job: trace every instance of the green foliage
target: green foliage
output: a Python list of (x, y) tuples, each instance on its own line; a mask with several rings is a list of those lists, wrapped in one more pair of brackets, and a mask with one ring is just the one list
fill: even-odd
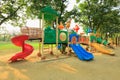
[[(32, 0), (30, 4), (27, 8), (26, 11), (28, 16), (31, 17), (38, 17), (39, 13), (40, 10), (46, 6), (50, 6), (54, 9), (59, 12), (60, 16), (59, 17), (59, 21), (62, 20), (62, 17), (66, 7), (65, 3), (67, 3), (67, 0)], [(39, 15), (39, 17), (40, 17), (40, 16)]]
[[(105, 33), (110, 32), (108, 33), (112, 34), (120, 32), (120, 11), (119, 9), (115, 9), (120, 3), (120, 1), (118, 0), (86, 0), (82, 3), (79, 3), (79, 7), (78, 5), (79, 10), (76, 12), (74, 13), (79, 13), (74, 15), (78, 17), (76, 18), (78, 19), (74, 18), (81, 23), (82, 23), (87, 26), (89, 26), (92, 30), (95, 29), (100, 31), (101, 33)], [(74, 11), (76, 9), (75, 7)], [(80, 0), (76, 0), (78, 1)]]
[[(24, 13), (24, 10), (23, 10), (26, 4), (27, 0), (3, 0), (1, 1), (0, 2), (0, 25), (4, 23), (4, 22), (8, 22), (15, 25), (16, 24), (17, 26), (18, 22), (20, 26), (23, 22), (24, 21), (23, 18), (22, 19), (20, 14)], [(13, 21), (17, 21), (15, 22), (13, 24)], [(21, 20), (21, 24), (20, 22)], [(25, 19), (25, 16), (24, 17)]]
[(76, 5), (73, 10), (69, 11), (66, 11), (64, 15), (63, 20), (64, 22), (69, 19), (75, 19), (75, 22), (77, 22), (81, 19), (78, 18), (82, 15), (81, 14), (78, 9)]
[(60, 14), (59, 21), (62, 20), (63, 14), (65, 10), (66, 6), (66, 3), (69, 1), (65, 0), (4, 0), (0, 1), (0, 25), (4, 23), (8, 22), (14, 25), (21, 26), (25, 23), (27, 19), (32, 18), (32, 19), (34, 18), (38, 18), (39, 12), (42, 8), (49, 5), (53, 7), (52, 8), (59, 12)]
[(5, 34), (1, 36), (0, 34), (0, 41), (10, 41), (11, 35)]

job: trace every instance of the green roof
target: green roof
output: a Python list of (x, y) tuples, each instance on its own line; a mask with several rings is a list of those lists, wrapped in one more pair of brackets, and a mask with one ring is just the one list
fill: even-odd
[(42, 13), (44, 13), (44, 19), (47, 20), (55, 20), (56, 16), (59, 16), (59, 13), (50, 6), (47, 6), (43, 8), (40, 10), (39, 18), (43, 17), (42, 16)]

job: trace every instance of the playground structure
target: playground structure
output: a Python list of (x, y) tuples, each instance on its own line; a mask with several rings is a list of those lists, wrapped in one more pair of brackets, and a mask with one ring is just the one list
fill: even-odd
[(29, 40), (41, 39), (42, 38), (41, 34), (42, 34), (41, 28), (35, 28), (24, 26), (26, 27), (22, 27), (21, 29), (22, 35), (28, 35), (29, 36)]
[(23, 41), (28, 40), (28, 36), (26, 35), (21, 35), (19, 36), (13, 37), (11, 40), (13, 43), (14, 44), (17, 46), (22, 47), (22, 52), (19, 52), (17, 53), (9, 59), (10, 62), (14, 62), (19, 60), (23, 60), (24, 59), (33, 52), (34, 48), (30, 45), (25, 43), (25, 42)]
[(95, 35), (91, 35), (90, 37), (90, 41), (93, 43), (89, 44), (97, 50), (105, 54), (114, 55), (114, 54), (111, 50), (105, 49), (99, 45), (102, 44), (104, 46), (110, 46), (108, 41), (103, 39), (99, 36), (96, 37)]
[(95, 57), (89, 52), (88, 52), (83, 48), (82, 47), (78, 41), (79, 41), (80, 36), (74, 33), (75, 34), (70, 34), (70, 38), (69, 36), (70, 42), (73, 44), (70, 44), (70, 46), (75, 53), (78, 57), (80, 60), (91, 60)]
[[(100, 38), (96, 38), (95, 36), (90, 37), (88, 36), (81, 36), (74, 32), (75, 33), (70, 32), (69, 29), (70, 24), (67, 25), (65, 30), (63, 30), (64, 28), (63, 24), (61, 22), (59, 26), (58, 24), (58, 19), (59, 15), (58, 12), (57, 12), (49, 6), (46, 7), (42, 9), (41, 8), (41, 12), (39, 16), (41, 19), (42, 17), (42, 23), (40, 28), (32, 28), (24, 27), (21, 29), (22, 35), (23, 36), (15, 37), (13, 38), (12, 41), (15, 45), (20, 46), (21, 46), (23, 50), (21, 51), (23, 52), (18, 53), (14, 56), (11, 58), (9, 59), (12, 61), (16, 61), (18, 59), (23, 59), (32, 53), (33, 49), (33, 47), (27, 44), (24, 44), (24, 41), (29, 39), (32, 40), (37, 39), (41, 41), (40, 43), (39, 41), (39, 51), (37, 55), (39, 55), (39, 58), (40, 56), (42, 60), (46, 58), (44, 54), (44, 44), (56, 44), (56, 49), (57, 51), (55, 55), (53, 52), (53, 48), (51, 45), (51, 52), (49, 53), (53, 54), (58, 57), (60, 55), (56, 54), (58, 53), (58, 47), (60, 48), (64, 46), (58, 46), (61, 45), (67, 45), (64, 47), (68, 47), (67, 55), (68, 54), (70, 54), (69, 49), (70, 51), (70, 48), (73, 50), (77, 57), (81, 60), (88, 61), (93, 59), (94, 57), (92, 53), (88, 52), (83, 48), (82, 47), (80, 44), (80, 43), (89, 45), (106, 54), (111, 54), (111, 52), (99, 47), (98, 43), (103, 43), (105, 45), (106, 45), (109, 43), (105, 41), (102, 40), (102, 42)], [(56, 21), (56, 25), (55, 29), (51, 27), (53, 26), (52, 25), (45, 27), (45, 21)], [(75, 30), (77, 32), (79, 29), (79, 27), (77, 26), (72, 30)], [(97, 43), (92, 43), (94, 41)], [(27, 55), (24, 54), (28, 53), (27, 54)], [(21, 39), (19, 39), (20, 37)], [(17, 40), (18, 38), (18, 42)], [(93, 37), (95, 38), (92, 38)], [(22, 40), (22, 43), (21, 41)]]
[[(89, 45), (90, 47), (94, 48), (96, 51), (102, 52), (104, 54), (114, 55), (114, 53), (110, 50), (109, 49), (105, 49), (105, 46), (113, 47), (109, 45), (110, 44), (108, 41), (101, 38), (100, 36), (96, 37), (95, 34), (93, 35), (93, 33), (90, 35), (90, 37), (87, 36), (81, 36), (81, 37), (79, 37), (78, 43), (85, 44), (85, 45)], [(101, 44), (102, 46), (100, 46)], [(103, 47), (104, 46), (104, 47)]]
[[(68, 48), (69, 46), (69, 45), (72, 47), (75, 53), (77, 54), (78, 57), (79, 59), (84, 60), (90, 60), (94, 58), (92, 54), (91, 53), (87, 53), (87, 50), (86, 52), (84, 49), (79, 46), (77, 46), (76, 47), (77, 43), (72, 43), (76, 45), (74, 46), (73, 44), (72, 46), (70, 44), (71, 44), (71, 42), (69, 43), (69, 34), (68, 29), (67, 27), (66, 31), (64, 31), (62, 30), (63, 26), (60, 22), (59, 29), (58, 28), (58, 18), (59, 14), (54, 10), (50, 7), (45, 7), (45, 8), (41, 10), (42, 14), (41, 17), (42, 15), (42, 40), (41, 47), (42, 45), (41, 50), (40, 56), (41, 54), (41, 59), (44, 59), (43, 48), (44, 44), (56, 44), (56, 49), (58, 46), (58, 44), (68, 44)], [(48, 14), (50, 18), (49, 19), (54, 20), (55, 20), (54, 16), (55, 18), (56, 16), (56, 30), (52, 29), (50, 28), (52, 27), (49, 27), (44, 30), (43, 31), (44, 25), (44, 20), (48, 20), (48, 16)], [(79, 50), (82, 52), (85, 53), (83, 54), (85, 55), (80, 55), (82, 54), (82, 53), (76, 53), (76, 52), (80, 51)], [(71, 37), (74, 38), (74, 36)], [(58, 48), (57, 51), (58, 53)], [(69, 48), (67, 49), (69, 50)], [(82, 51), (84, 50), (84, 51), (84, 52)], [(69, 55), (69, 51), (68, 52)], [(75, 49), (76, 48), (78, 49)], [(79, 54), (81, 54), (79, 55), (78, 55)]]
[[(16, 55), (9, 59), (8, 59), (12, 61), (15, 61), (19, 59), (23, 59), (29, 55), (25, 55), (26, 53), (30, 55), (33, 50), (32, 46), (31, 49), (26, 49), (26, 44), (24, 44), (24, 40), (27, 40), (27, 39), (41, 39), (41, 42), (39, 42), (39, 53), (38, 54), (41, 57), (42, 60), (45, 59), (44, 52), (43, 50), (44, 50), (44, 44), (56, 44), (56, 50), (57, 50), (57, 52), (56, 52), (56, 56), (58, 56), (58, 54), (57, 53), (58, 53), (58, 46), (59, 44), (64, 44), (68, 46), (68, 54), (69, 54), (69, 46), (71, 46), (75, 53), (75, 52), (79, 59), (81, 60), (91, 60), (94, 58), (93, 55), (91, 53), (89, 53), (82, 48), (81, 48), (80, 44), (79, 46), (77, 46), (78, 44), (77, 43), (69, 42), (70, 40), (69, 40), (69, 35), (71, 34), (68, 32), (68, 29), (69, 27), (65, 31), (61, 29), (65, 27), (63, 25), (61, 25), (63, 27), (60, 29), (58, 28), (58, 16), (59, 16), (58, 12), (57, 12), (49, 6), (45, 7), (45, 8), (41, 9), (41, 12), (39, 16), (42, 18), (42, 21), (41, 22), (43, 23), (41, 24), (41, 28), (36, 28), (36, 29), (33, 29), (33, 28), (24, 27), (21, 29), (22, 30), (22, 35), (26, 35), (27, 37), (26, 37), (25, 36), (23, 37), (23, 36), (20, 36), (20, 37), (15, 37), (12, 40), (13, 43), (15, 44), (20, 42), (20, 44), (17, 44), (17, 46), (21, 46), (23, 50), (22, 52), (18, 53)], [(54, 21), (56, 19), (56, 27), (55, 27), (56, 29), (54, 29), (51, 26), (49, 26), (45, 28), (45, 25), (44, 22), (45, 22), (45, 20), (48, 20), (48, 21)], [(53, 50), (51, 46), (51, 52), (53, 54)], [(17, 42), (16, 39), (20, 39)], [(22, 38), (22, 42), (20, 42)], [(78, 51), (80, 51), (79, 54)], [(72, 37), (74, 37), (73, 35)], [(73, 46), (72, 44), (74, 44)], [(21, 39), (18, 38), (21, 38)], [(15, 39), (15, 42), (14, 39)], [(30, 47), (30, 45), (29, 46)], [(40, 46), (42, 46), (40, 47)], [(78, 48), (76, 49), (76, 48)], [(27, 52), (28, 51), (28, 53)], [(83, 52), (81, 53), (81, 52)], [(59, 25), (60, 26), (60, 25)], [(72, 40), (71, 40), (72, 41)], [(28, 47), (28, 46), (27, 46)], [(24, 56), (25, 55), (25, 56)], [(20, 56), (21, 56), (21, 57)], [(23, 57), (22, 57), (23, 56)], [(17, 58), (16, 58), (17, 57)]]

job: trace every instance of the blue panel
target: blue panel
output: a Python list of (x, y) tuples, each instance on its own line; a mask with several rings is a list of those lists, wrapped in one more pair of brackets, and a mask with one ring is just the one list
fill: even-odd
[(74, 33), (75, 34), (70, 34), (69, 37), (70, 43), (72, 39), (72, 37), (76, 36), (75, 37), (77, 38), (77, 42), (79, 38), (79, 35), (78, 35)]

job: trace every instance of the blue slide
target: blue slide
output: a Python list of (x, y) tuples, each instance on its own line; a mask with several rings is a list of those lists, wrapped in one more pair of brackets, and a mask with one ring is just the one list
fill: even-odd
[(70, 44), (70, 46), (73, 50), (79, 59), (82, 60), (88, 61), (93, 59), (94, 57), (92, 54), (92, 53), (87, 52), (85, 49), (80, 46), (80, 44)]

